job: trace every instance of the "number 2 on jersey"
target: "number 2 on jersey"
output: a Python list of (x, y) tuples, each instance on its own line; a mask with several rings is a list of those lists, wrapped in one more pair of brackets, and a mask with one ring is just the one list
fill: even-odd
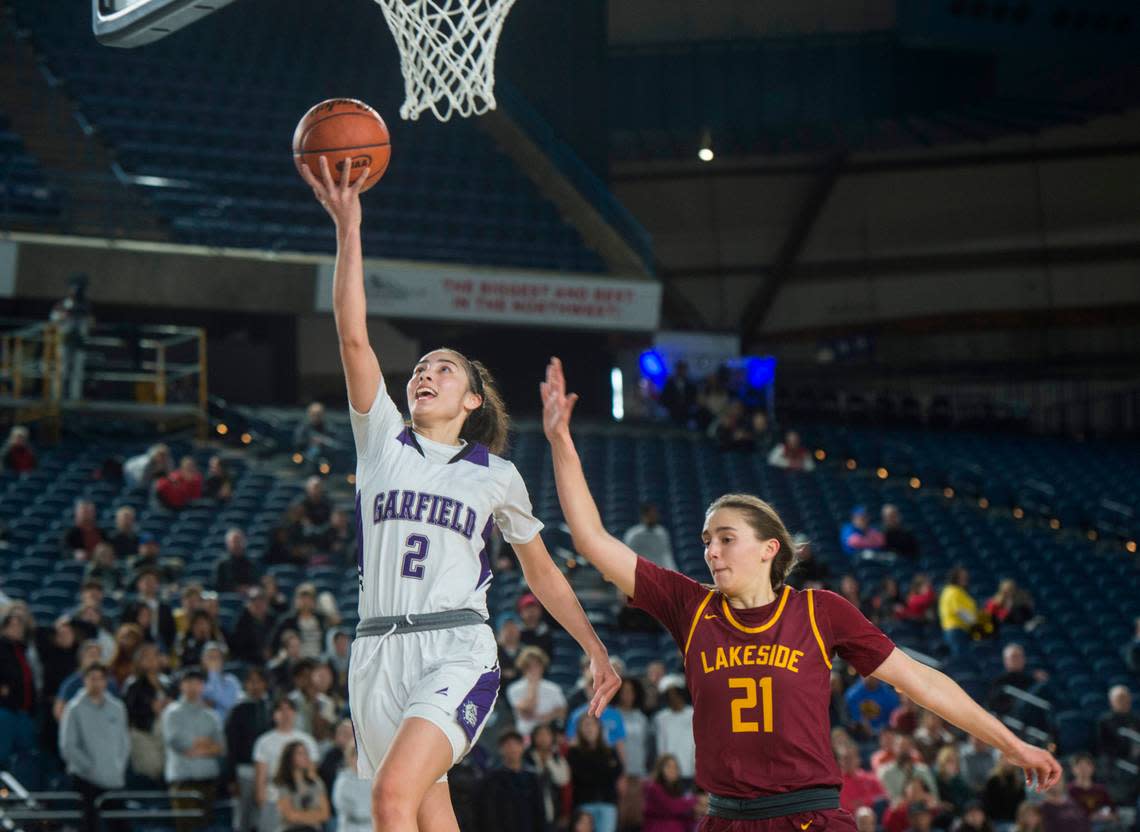
[(404, 554), (401, 571), (403, 577), (423, 580), (425, 568), (422, 562), (428, 557), (429, 539), (423, 535), (412, 533), (407, 538), (405, 544), (408, 549)]
[(729, 688), (740, 689), (744, 692), (731, 701), (732, 732), (736, 733), (757, 732), (761, 730), (760, 723), (754, 720), (746, 719), (743, 712), (756, 708), (758, 701), (758, 690), (762, 700), (761, 707), (764, 733), (773, 733), (772, 677), (764, 677), (758, 680), (747, 677), (736, 677), (728, 679)]

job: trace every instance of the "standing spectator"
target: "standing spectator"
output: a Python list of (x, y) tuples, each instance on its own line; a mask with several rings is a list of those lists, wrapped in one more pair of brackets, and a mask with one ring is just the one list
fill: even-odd
[(695, 383), (688, 377), (688, 366), (686, 361), (680, 359), (675, 365), (673, 374), (666, 380), (659, 400), (668, 413), (671, 420), (678, 426), (686, 427), (694, 412), (697, 396), (697, 389)]
[(203, 478), (193, 458), (189, 455), (182, 457), (178, 468), (160, 479), (155, 486), (155, 494), (160, 503), (167, 508), (176, 511), (180, 510), (202, 497)]
[(1134, 732), (1140, 733), (1140, 717), (1132, 712), (1132, 701), (1130, 689), (1125, 685), (1115, 685), (1108, 691), (1109, 710), (1101, 715), (1097, 723), (1098, 750), (1100, 754), (1112, 762), (1119, 760), (1129, 760), (1131, 756), (1131, 741), (1119, 735), (1120, 728), (1126, 728)]
[(713, 426), (713, 435), (721, 451), (730, 451), (753, 452), (755, 439), (744, 404), (737, 400), (730, 403), (721, 414), (718, 420)]
[(1025, 779), (1021, 770), (1002, 757), (986, 782), (983, 791), (983, 803), (987, 815), (997, 821), (1009, 823), (1014, 820), (1018, 806), (1025, 797)]
[(139, 535), (136, 523), (136, 513), (134, 507), (127, 505), (123, 505), (116, 510), (114, 524), (114, 528), (107, 541), (112, 546), (117, 557), (124, 559), (138, 552), (139, 546)]
[(265, 673), (261, 668), (254, 666), (246, 671), (242, 695), (230, 711), (225, 723), (228, 775), (227, 779), (235, 785), (237, 803), (235, 807), (234, 832), (249, 832), (256, 822), (256, 815), (254, 747), (257, 739), (272, 729), (273, 725), (267, 693), (268, 688)]
[(960, 748), (959, 753), (962, 775), (973, 793), (979, 793), (983, 790), (990, 775), (997, 765), (999, 758), (999, 753), (995, 749), (976, 737), (970, 736), (965, 744)]
[(680, 769), (676, 758), (666, 754), (658, 758), (651, 777), (644, 784), (644, 821), (641, 832), (693, 832), (696, 827), (696, 818), (701, 814), (697, 797), (687, 793), (681, 780)]
[(246, 594), (247, 600), (229, 636), (229, 644), (234, 660), (254, 665), (264, 664), (269, 659), (271, 639), (275, 624), (270, 614), (268, 598), (263, 590), (256, 586), (249, 589)]
[[(77, 657), (78, 663), (77, 669), (64, 678), (59, 687), (52, 704), (52, 714), (56, 721), (60, 720), (66, 704), (79, 693), (83, 686), (83, 673), (91, 664), (102, 663), (103, 659), (102, 647), (96, 640), (85, 640), (79, 646)], [(108, 681), (109, 690), (114, 694), (116, 689), (111, 688), (112, 680)]]
[(207, 471), (203, 486), (203, 496), (208, 499), (214, 500), (220, 503), (227, 503), (233, 497), (233, 488), (232, 479), (222, 459), (216, 455), (209, 457)]
[(970, 633), (978, 621), (978, 611), (976, 602), (968, 592), (969, 574), (963, 566), (955, 566), (949, 572), (939, 599), (939, 617), (944, 639), (950, 649), (951, 655), (960, 655), (969, 647), (971, 639)]
[(77, 498), (73, 508), (73, 524), (64, 534), (61, 541), (61, 551), (65, 557), (80, 560), (88, 560), (97, 544), (105, 541), (107, 534), (96, 524), (96, 507), (91, 500), (84, 498)]
[(12, 427), (7, 440), (0, 450), (0, 470), (9, 470), (18, 473), (24, 473), (35, 469), (37, 465), (37, 457), (29, 442), (29, 430), (20, 424)]
[(278, 798), (277, 789), (273, 782), (273, 775), (278, 769), (284, 748), (294, 742), (303, 742), (313, 760), (318, 756), (317, 744), (311, 736), (296, 728), (296, 706), (287, 696), (278, 696), (274, 703), (272, 714), (274, 729), (259, 736), (254, 744), (252, 754), (255, 767), (255, 782), (254, 791), (256, 803), (260, 808), (257, 828), (263, 832), (275, 829), (277, 821), (276, 803)]
[(549, 659), (554, 657), (553, 637), (544, 619), (544, 608), (533, 593), (524, 593), (517, 602), (517, 608), (523, 622), (522, 631), (520, 637), (523, 644), (540, 648)]
[(331, 514), (328, 529), (324, 539), (321, 544), (324, 559), (330, 564), (338, 566), (355, 566), (355, 536), (347, 512), (341, 509), (334, 509)]
[(331, 644), (323, 659), (328, 665), (333, 675), (333, 687), (341, 699), (347, 700), (347, 681), (350, 659), (350, 649), (351, 641), (349, 631), (343, 628), (338, 628), (330, 633), (327, 639)]
[(862, 725), (870, 737), (888, 725), (892, 711), (900, 704), (898, 694), (889, 686), (871, 675), (858, 681), (849, 688), (845, 696), (849, 717), (853, 723)]
[[(615, 749), (624, 762), (625, 756), (625, 726), (620, 712), (615, 705), (607, 705), (599, 717), (607, 744)], [(582, 694), (585, 701), (571, 712), (566, 722), (566, 737), (571, 740), (575, 738), (578, 724), (587, 711), (595, 695), (594, 678), (590, 668), (586, 666), (582, 673)], [(615, 659), (613, 663), (616, 672), (621, 675), (622, 668), (619, 660)]]
[(159, 569), (154, 566), (148, 565), (139, 568), (136, 572), (135, 581), (137, 596), (136, 600), (125, 608), (123, 619), (127, 620), (133, 606), (139, 605), (146, 606), (151, 611), (151, 623), (147, 635), (160, 646), (161, 652), (169, 652), (175, 643), (177, 632), (172, 609), (160, 597)]
[(165, 767), (165, 749), (161, 732), (161, 715), (171, 701), (168, 695), (170, 680), (160, 672), (160, 657), (156, 645), (148, 643), (140, 646), (134, 657), (134, 669), (124, 688), (123, 700), (126, 707), (130, 732), (130, 748), (131, 768), (137, 774), (156, 782), (162, 781)]
[(517, 662), (522, 677), (507, 687), (507, 699), (515, 715), (515, 728), (521, 733), (529, 735), (538, 725), (566, 717), (567, 702), (560, 686), (542, 677), (550, 662), (545, 653), (537, 647), (528, 646), (520, 652)]
[(933, 620), (933, 609), (937, 598), (932, 581), (925, 573), (917, 573), (911, 579), (904, 605), (898, 612), (898, 617), (903, 620), (918, 622), (925, 622)]
[(840, 534), (840, 544), (842, 549), (849, 557), (854, 558), (865, 552), (877, 552), (882, 550), (885, 544), (885, 538), (880, 530), (871, 525), (867, 508), (859, 504), (852, 509), (850, 519), (842, 528)]
[(353, 725), (350, 718), (344, 718), (337, 724), (332, 745), (324, 752), (317, 769), (328, 793), (332, 794), (337, 774), (344, 765), (348, 756), (347, 752), (350, 747), (355, 747), (355, 738)]
[(1067, 789), (1063, 771), (1057, 783), (1046, 792), (1041, 807), (1043, 832), (1091, 832), (1092, 827), (1089, 818), (1084, 809), (1071, 798)]
[(840, 805), (846, 812), (854, 813), (860, 806), (873, 806), (877, 800), (887, 799), (886, 791), (876, 775), (868, 770), (861, 768), (858, 748), (853, 744), (845, 744), (838, 753), (841, 776)]
[(27, 620), (23, 612), (10, 605), (0, 620), (0, 769), (7, 767), (12, 755), (31, 751), (35, 746), (35, 721), (37, 695), (34, 672), (29, 659), (27, 640)]
[(622, 765), (616, 752), (607, 745), (599, 721), (591, 715), (585, 715), (580, 722), (577, 738), (568, 750), (567, 759), (570, 767), (574, 808), (586, 811), (593, 817), (597, 832), (616, 832), (617, 816), (617, 781), (622, 772)]
[(1026, 669), (1026, 658), (1023, 646), (1016, 643), (1009, 643), (1003, 648), (1002, 657), (1004, 672), (995, 677), (991, 685), (986, 706), (992, 711), (1000, 715), (1009, 715), (1015, 710), (1016, 700), (1003, 689), (1008, 686), (1033, 694), (1039, 695), (1040, 688), (1048, 681), (1048, 673), (1040, 668), (1031, 672)]
[(686, 699), (684, 678), (677, 675), (664, 678), (660, 686), (663, 692), (666, 706), (655, 714), (653, 719), (658, 755), (669, 754), (676, 758), (683, 778), (690, 781), (695, 775), (695, 742), (692, 723), (693, 717), (693, 709)]
[(324, 638), (327, 624), (324, 616), (316, 610), (316, 589), (314, 585), (306, 582), (298, 585), (294, 593), (294, 605), (293, 614), (279, 621), (277, 625), (278, 634), (290, 629), (297, 633), (301, 640), (300, 655), (306, 658), (318, 658), (323, 651)]
[[(68, 772), (72, 775), (75, 790), (81, 795), (83, 811), (83, 832), (97, 832), (99, 825), (95, 803), (104, 792), (123, 788), (130, 751), (126, 710), (121, 702), (107, 693), (107, 671), (103, 665), (94, 662), (84, 670), (84, 690), (67, 704), (61, 719), (59, 750)], [(108, 821), (107, 827), (116, 832), (128, 828), (124, 821)]]
[(243, 686), (235, 675), (224, 670), (225, 656), (225, 645), (216, 641), (209, 641), (203, 647), (201, 653), (201, 663), (206, 679), (203, 691), (203, 699), (206, 705), (212, 708), (223, 723), (241, 695)]
[(904, 789), (908, 781), (915, 777), (919, 778), (930, 795), (937, 798), (938, 794), (936, 781), (929, 767), (919, 757), (917, 762), (913, 739), (906, 736), (899, 736), (897, 742), (897, 756), (895, 760), (885, 765), (879, 770), (878, 775), (887, 793), (895, 801), (904, 796)]
[(527, 765), (538, 776), (543, 797), (545, 824), (541, 829), (551, 832), (557, 827), (560, 819), (565, 820), (561, 810), (563, 789), (569, 784), (571, 775), (569, 765), (559, 752), (555, 742), (554, 732), (549, 724), (542, 724), (535, 727), (531, 735), (531, 745), (526, 754)]
[(279, 588), (275, 576), (270, 573), (261, 575), (260, 583), (268, 601), (270, 614), (275, 620), (282, 617), (289, 611), (289, 601), (287, 597)]
[(521, 631), (519, 618), (512, 612), (508, 611), (499, 615), (497, 622), (497, 632), (498, 658), (500, 670), (500, 691), (505, 692), (508, 686), (521, 676), (521, 672), (517, 665), (517, 659), (523, 647), (521, 640)]
[[(92, 584), (88, 584), (82, 592), (80, 606), (73, 612), (73, 622), (82, 639), (96, 641), (102, 650), (102, 661), (109, 662), (114, 654), (116, 645), (114, 636), (111, 631), (113, 625), (103, 613), (102, 604), (103, 591), (101, 584), (96, 590)], [(97, 594), (99, 601), (93, 600)], [(82, 685), (80, 680), (76, 690)]]
[(72, 401), (81, 400), (83, 396), (86, 355), (86, 342), (94, 323), (92, 308), (87, 296), (88, 278), (87, 274), (75, 274), (69, 280), (69, 295), (52, 306), (50, 321), (56, 325), (58, 332), (60, 380), (63, 398)]
[(275, 690), (284, 692), (290, 690), (292, 683), (292, 667), (303, 658), (300, 653), (301, 643), (299, 635), (293, 630), (284, 630), (280, 636), (281, 648), (268, 664), (267, 669), (271, 683), (271, 687)]
[(768, 464), (774, 467), (808, 472), (815, 471), (815, 462), (809, 450), (803, 446), (800, 434), (796, 431), (790, 430), (785, 433), (783, 442), (773, 446), (767, 457)]
[(245, 534), (241, 529), (235, 527), (227, 530), (225, 537), (225, 555), (217, 561), (215, 568), (215, 590), (219, 592), (244, 592), (250, 588), (258, 585), (259, 577), (257, 567), (247, 555), (247, 542)]
[(294, 449), (303, 455), (306, 461), (315, 468), (325, 454), (327, 449), (334, 449), (338, 446), (325, 422), (325, 410), (323, 404), (314, 401), (307, 406), (305, 420), (299, 423), (294, 431), (293, 438)]
[(372, 832), (371, 797), (372, 782), (362, 778), (356, 774), (357, 756), (355, 742), (346, 745), (344, 763), (337, 772), (332, 790), (332, 807), (337, 819), (336, 832)]
[(171, 798), (174, 808), (188, 809), (201, 808), (202, 819), (193, 818), (176, 821), (178, 832), (208, 827), (213, 809), (217, 783), (225, 753), (225, 739), (221, 723), (216, 713), (204, 703), (202, 697), (206, 677), (200, 668), (191, 667), (183, 670), (180, 681), (180, 699), (163, 712), (161, 720), (163, 737), (166, 750), (165, 777), (172, 792), (198, 792), (198, 799)]
[(644, 709), (647, 715), (653, 716), (664, 704), (660, 685), (666, 676), (666, 664), (658, 658), (648, 663), (642, 680), (644, 691)]
[(623, 538), (624, 543), (640, 555), (667, 569), (676, 569), (669, 534), (660, 524), (658, 507), (653, 502), (643, 502), (640, 507), (640, 522), (627, 530)]
[(705, 429), (717, 420), (732, 400), (725, 386), (725, 373), (722, 367), (715, 372), (711, 373), (704, 381), (700, 388), (697, 398), (698, 409), (697, 416), (698, 427)]
[(323, 783), (315, 772), (314, 759), (303, 741), (292, 741), (283, 750), (274, 781), (277, 791), (276, 809), (279, 820), (275, 832), (320, 832), (330, 816), (330, 809)]
[(641, 803), (643, 792), (643, 780), (647, 775), (653, 740), (650, 723), (643, 710), (644, 695), (641, 683), (638, 679), (628, 677), (623, 680), (616, 699), (616, 710), (622, 720), (624, 728), (624, 759), (625, 769), (620, 790), (619, 813), (619, 823), (622, 827), (639, 823), (641, 815)]
[(184, 667), (201, 665), (202, 653), (206, 644), (214, 640), (215, 623), (209, 611), (204, 608), (198, 608), (191, 614), (187, 634), (179, 642), (177, 649), (178, 664)]
[[(38, 701), (45, 703), (54, 702), (61, 685), (76, 669), (79, 644), (77, 633), (69, 616), (57, 617), (51, 629), (40, 627), (35, 630), (34, 638), (40, 665), (42, 681), (40, 685)], [(41, 708), (42, 718), (40, 733), (41, 740), (49, 748), (56, 748), (58, 744), (58, 722), (53, 709)]]
[(498, 738), (498, 747), (501, 764), (487, 773), (483, 781), (481, 814), (483, 829), (507, 832), (539, 832), (545, 826), (545, 815), (541, 785), (537, 774), (523, 767), (524, 743), (522, 735), (513, 730), (507, 730)]
[(336, 720), (336, 708), (329, 696), (318, 693), (314, 681), (314, 671), (317, 666), (316, 660), (305, 657), (295, 664), (292, 669), (293, 690), (289, 694), (297, 709), (296, 725), (298, 729), (311, 735), (318, 743), (318, 747), (332, 736)]
[(883, 504), (881, 511), (881, 521), (885, 542), (884, 549), (906, 558), (912, 559), (919, 557), (920, 549), (917, 538), (911, 530), (903, 525), (901, 512), (895, 504)]
[(1104, 785), (1094, 782), (1095, 762), (1090, 754), (1081, 752), (1075, 755), (1070, 763), (1073, 779), (1068, 790), (1073, 801), (1085, 811), (1091, 821), (1095, 823), (1110, 822), (1114, 820), (1113, 802), (1107, 789)]
[(124, 463), (123, 468), (124, 477), (128, 485), (134, 488), (148, 490), (154, 482), (168, 474), (171, 468), (171, 455), (169, 447), (164, 444), (154, 444), (146, 452), (130, 458)]

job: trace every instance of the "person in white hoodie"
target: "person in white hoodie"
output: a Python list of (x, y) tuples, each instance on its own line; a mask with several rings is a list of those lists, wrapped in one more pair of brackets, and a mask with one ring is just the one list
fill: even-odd
[(332, 802), (337, 821), (336, 832), (372, 832), (371, 807), (371, 781), (361, 778), (357, 774), (357, 758), (355, 744), (350, 742), (345, 749), (344, 765), (339, 771), (334, 782), (332, 794)]
[[(107, 791), (123, 789), (130, 752), (129, 732), (126, 708), (121, 701), (107, 693), (107, 668), (99, 663), (93, 663), (84, 670), (84, 690), (68, 702), (62, 714), (59, 737), (59, 750), (68, 772), (72, 775), (75, 788), (82, 798), (83, 832), (97, 832), (98, 819), (95, 807), (96, 800)], [(108, 820), (104, 826), (112, 832), (127, 829), (125, 822)]]

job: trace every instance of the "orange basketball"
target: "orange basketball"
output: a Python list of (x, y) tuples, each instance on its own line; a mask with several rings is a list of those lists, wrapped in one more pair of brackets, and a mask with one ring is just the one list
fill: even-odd
[(321, 179), (320, 156), (326, 156), (334, 182), (339, 183), (346, 160), (351, 158), (350, 183), (355, 183), (365, 168), (370, 168), (369, 177), (362, 190), (366, 191), (378, 182), (387, 169), (390, 156), (390, 138), (385, 122), (375, 110), (359, 100), (342, 98), (326, 100), (312, 107), (298, 123), (293, 138), (293, 157), (299, 172), (304, 163), (317, 178)]

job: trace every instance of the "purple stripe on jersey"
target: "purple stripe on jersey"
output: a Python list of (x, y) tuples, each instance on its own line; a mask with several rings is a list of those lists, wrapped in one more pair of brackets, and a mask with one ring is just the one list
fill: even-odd
[(364, 561), (363, 525), (361, 499), (361, 491), (356, 491), (355, 508), (356, 538), (356, 558), (361, 589), (363, 589)]
[(468, 451), (462, 455), (461, 459), (468, 462), (485, 467), (489, 467), (489, 449), (484, 445), (480, 443), (473, 443)]
[(397, 437), (397, 439), (400, 443), (413, 448), (422, 456), (425, 455), (423, 451), (410, 427), (405, 427)]
[(488, 518), (487, 522), (482, 532), (483, 547), (479, 554), (480, 566), (481, 570), (479, 576), (476, 589), (483, 587), (491, 581), (492, 573), (489, 555), (490, 540), (493, 526), (493, 516)]
[(500, 681), (500, 671), (497, 667), (481, 675), (476, 683), (463, 700), (456, 710), (457, 720), (467, 735), (469, 742), (473, 742), (479, 729), (493, 708), (498, 694)]

